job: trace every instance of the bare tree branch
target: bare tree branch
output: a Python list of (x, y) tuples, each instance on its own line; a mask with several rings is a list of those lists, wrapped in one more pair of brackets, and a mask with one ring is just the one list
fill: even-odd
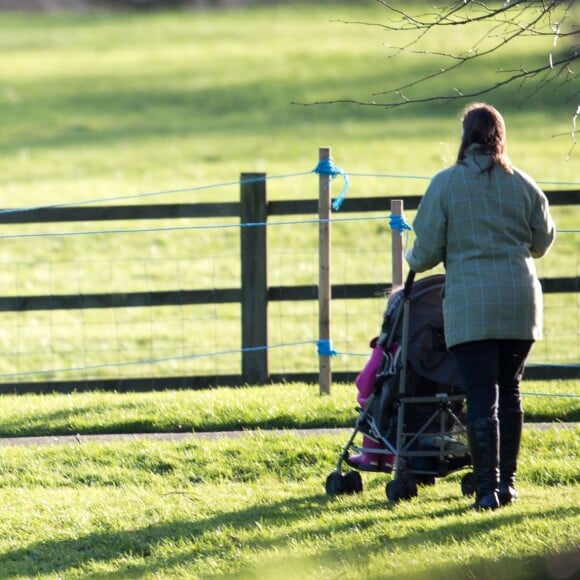
[[(569, 57), (563, 59), (531, 70), (521, 68), (514, 71), (504, 71), (514, 73), (504, 80), (493, 83), (481, 89), (469, 92), (464, 92), (457, 88), (453, 88), (454, 94), (448, 95), (434, 95), (426, 97), (413, 98), (413, 99), (406, 97), (401, 91), (408, 86), (412, 86), (416, 83), (411, 83), (405, 87), (391, 90), (389, 93), (395, 93), (401, 97), (402, 101), (388, 101), (384, 102), (370, 101), (362, 101), (354, 99), (342, 99), (321, 101), (317, 101), (309, 103), (292, 103), (308, 106), (338, 103), (359, 105), (362, 106), (374, 106), (391, 109), (403, 106), (412, 103), (416, 104), (434, 102), (441, 102), (455, 100), (459, 98), (466, 99), (470, 99), (481, 96), (507, 85), (516, 83), (516, 81), (520, 81), (524, 82), (545, 71), (550, 71), (558, 65), (564, 65), (560, 70), (566, 70), (571, 61)], [(445, 71), (436, 72), (436, 76), (446, 73)]]
[[(402, 8), (387, 0), (376, 0), (387, 12), (386, 21), (381, 23), (342, 22), (383, 28), (391, 34), (413, 33), (412, 39), (398, 46), (390, 46), (391, 58), (402, 58), (405, 54), (447, 60), (447, 64), (434, 66), (432, 71), (402, 84), (374, 93), (368, 101), (353, 98), (299, 103), (304, 106), (343, 103), (392, 109), (404, 106), (478, 98), (510, 85), (517, 87), (522, 94), (522, 104), (536, 98), (538, 94), (550, 88), (561, 92), (568, 89), (579, 78), (572, 66), (580, 56), (580, 27), (574, 20), (578, 15), (578, 4), (574, 12), (575, 0), (507, 0), (498, 5), (484, 0), (454, 0), (443, 6), (435, 4), (430, 12), (417, 15), (411, 13), (411, 9), (407, 4)], [(466, 88), (459, 85), (450, 87), (447, 91), (428, 94), (428, 88), (433, 81), (496, 55), (511, 54), (512, 47), (520, 38), (552, 38), (551, 47), (547, 49), (544, 64), (538, 64), (536, 55), (529, 57), (534, 66), (520, 65), (517, 69), (495, 71), (503, 78), (486, 81), (478, 88)], [(429, 35), (439, 29), (461, 27), (472, 30), (475, 25), (476, 39), (466, 48), (459, 52), (427, 49), (422, 46), (429, 41)], [(572, 129), (570, 134), (575, 145), (576, 125), (579, 114), (578, 91), (568, 99), (575, 114), (571, 113)], [(389, 95), (397, 99), (376, 100)]]

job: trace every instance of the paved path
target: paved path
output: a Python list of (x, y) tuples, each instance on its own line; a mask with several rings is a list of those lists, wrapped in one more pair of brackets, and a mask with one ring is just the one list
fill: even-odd
[(353, 431), (349, 428), (303, 429), (269, 430), (253, 431), (255, 430), (237, 431), (205, 432), (153, 433), (110, 434), (74, 435), (31, 437), (0, 438), (0, 446), (70, 444), (92, 442), (126, 441), (143, 439), (163, 441), (177, 441), (191, 439), (215, 439), (241, 437), (258, 432), (267, 434), (272, 433), (281, 435), (290, 433), (305, 436), (332, 434), (342, 434), (347, 435)]
[[(79, 444), (91, 442), (127, 441), (136, 440), (178, 441), (190, 439), (214, 439), (240, 437), (255, 433), (257, 431), (241, 431), (204, 432), (156, 433), (107, 434), (30, 437), (0, 438), (0, 446), (36, 445), (73, 444)], [(347, 428), (294, 429), (280, 430), (261, 430), (260, 433), (273, 433), (281, 435), (291, 433), (300, 436), (331, 435), (340, 435), (347, 438), (352, 432), (355, 427)], [(546, 429), (551, 427), (566, 428), (573, 428), (580, 425), (580, 423), (570, 423), (555, 422), (551, 423), (526, 423), (524, 429)]]

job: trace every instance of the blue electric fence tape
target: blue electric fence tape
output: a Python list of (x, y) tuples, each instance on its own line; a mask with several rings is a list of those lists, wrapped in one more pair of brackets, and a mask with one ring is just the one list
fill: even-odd
[(332, 348), (332, 341), (328, 339), (321, 339), (317, 341), (317, 349), (318, 355), (325, 356), (334, 356), (338, 354), (337, 351)]
[(402, 232), (404, 230), (410, 231), (412, 228), (405, 220), (404, 216), (400, 215), (390, 215), (389, 222), (391, 229), (397, 230)]
[(336, 199), (332, 202), (332, 208), (337, 212), (341, 207), (349, 187), (349, 178), (346, 172), (341, 168), (335, 165), (330, 157), (320, 161), (314, 171), (316, 173), (320, 175), (330, 175), (333, 179), (338, 175), (342, 175), (344, 179), (344, 185), (342, 190)]

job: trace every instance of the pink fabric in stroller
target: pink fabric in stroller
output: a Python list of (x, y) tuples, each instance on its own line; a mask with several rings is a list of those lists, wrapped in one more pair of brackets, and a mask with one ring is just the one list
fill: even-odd
[[(355, 380), (355, 383), (358, 390), (357, 401), (363, 408), (372, 392), (376, 377), (383, 361), (384, 353), (382, 346), (377, 346), (378, 336), (371, 340), (370, 345), (372, 352), (367, 362)], [(396, 343), (392, 343), (390, 351), (394, 357), (399, 345)]]
[(366, 401), (372, 392), (376, 376), (381, 364), (384, 352), (382, 347), (377, 346), (378, 337), (375, 337), (370, 344), (372, 352), (367, 362), (355, 380), (355, 383), (359, 392), (357, 396), (357, 401), (361, 406), (365, 405)]

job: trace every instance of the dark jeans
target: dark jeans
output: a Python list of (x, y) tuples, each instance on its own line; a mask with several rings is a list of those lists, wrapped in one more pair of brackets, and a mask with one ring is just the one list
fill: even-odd
[(499, 413), (516, 411), (523, 412), (519, 385), (523, 374), (524, 365), (533, 345), (533, 341), (523, 340), (498, 340), (494, 339), (463, 343), (450, 348), (457, 361), (467, 404), (467, 421), (472, 422), (482, 418), (497, 419)]

